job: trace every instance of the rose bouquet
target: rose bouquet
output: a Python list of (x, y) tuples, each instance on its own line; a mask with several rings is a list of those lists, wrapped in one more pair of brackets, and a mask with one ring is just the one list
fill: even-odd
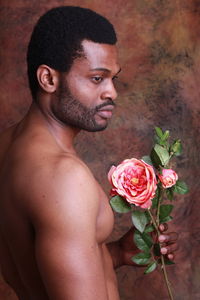
[[(116, 167), (112, 166), (108, 174), (108, 178), (112, 186), (110, 203), (112, 207), (116, 212), (123, 213), (131, 212), (131, 219), (136, 229), (133, 238), (136, 245), (141, 252), (135, 255), (132, 259), (137, 265), (146, 265), (145, 274), (152, 272), (160, 265), (166, 282), (170, 299), (174, 299), (172, 293), (166, 270), (166, 264), (174, 264), (160, 252), (160, 244), (156, 241), (160, 233), (159, 228), (160, 224), (165, 223), (172, 220), (171, 213), (173, 209), (172, 203), (175, 193), (184, 194), (188, 192), (187, 186), (183, 181), (179, 180), (177, 173), (170, 167), (172, 158), (181, 154), (182, 150), (181, 140), (177, 139), (170, 143), (170, 137), (168, 129), (164, 133), (160, 127), (155, 127), (155, 144), (152, 149), (150, 156), (145, 156), (141, 159), (132, 158), (125, 160)], [(152, 238), (153, 234), (156, 238)]]

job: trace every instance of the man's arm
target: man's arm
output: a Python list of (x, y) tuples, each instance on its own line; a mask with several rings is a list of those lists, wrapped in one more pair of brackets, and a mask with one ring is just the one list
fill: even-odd
[(65, 167), (56, 167), (56, 174), (46, 174), (47, 178), (45, 178), (45, 174), (40, 177), (39, 189), (37, 193), (33, 190), (30, 212), (36, 235), (35, 244), (36, 256), (38, 267), (50, 299), (63, 300), (76, 300), (83, 299), (92, 300), (96, 299), (101, 300), (106, 300), (108, 297), (101, 255), (101, 245), (98, 245), (96, 238), (96, 224), (99, 207), (99, 200), (98, 193), (95, 187), (95, 183), (87, 170), (83, 167), (72, 164)]

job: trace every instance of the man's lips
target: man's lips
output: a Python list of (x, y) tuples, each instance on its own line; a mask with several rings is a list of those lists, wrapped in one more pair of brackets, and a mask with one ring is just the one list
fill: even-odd
[(114, 106), (112, 105), (107, 105), (105, 106), (104, 106), (100, 109), (98, 109), (97, 114), (101, 117), (105, 119), (111, 118), (112, 116), (112, 112), (114, 108)]

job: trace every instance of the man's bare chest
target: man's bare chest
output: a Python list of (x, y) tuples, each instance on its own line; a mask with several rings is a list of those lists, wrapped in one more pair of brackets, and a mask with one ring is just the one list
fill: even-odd
[(108, 198), (97, 182), (97, 187), (99, 190), (99, 203), (100, 203), (99, 207), (99, 211), (97, 219), (97, 239), (99, 243), (101, 243), (105, 242), (112, 232), (114, 224), (114, 216), (111, 208), (109, 202)]

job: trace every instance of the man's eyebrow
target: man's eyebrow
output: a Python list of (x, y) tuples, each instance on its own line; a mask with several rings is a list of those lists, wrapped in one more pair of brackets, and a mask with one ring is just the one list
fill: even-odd
[[(98, 67), (100, 68), (96, 68), (89, 70), (92, 71), (100, 71), (104, 72), (111, 73), (111, 70), (107, 69), (108, 68), (104, 68)], [(119, 68), (119, 69), (116, 74), (117, 75), (120, 71), (121, 73), (121, 68)]]

